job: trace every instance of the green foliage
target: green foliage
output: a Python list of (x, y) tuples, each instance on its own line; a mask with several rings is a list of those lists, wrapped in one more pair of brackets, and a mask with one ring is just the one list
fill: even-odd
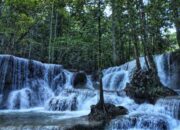
[[(49, 62), (48, 55), (49, 49), (51, 54), (51, 62), (63, 64), (66, 68), (83, 69), (87, 71), (93, 71), (97, 69), (98, 47), (98, 21), (97, 23), (98, 13), (97, 2), (90, 0), (85, 1), (83, 0), (19, 0), (6, 0), (0, 2), (0, 53), (6, 53), (33, 59), (41, 60), (44, 62)], [(126, 62), (135, 57), (134, 50), (135, 44), (137, 42), (139, 54), (144, 56), (144, 47), (142, 43), (142, 22), (140, 18), (141, 14), (140, 3), (134, 0), (107, 0), (102, 3), (102, 12), (104, 12), (107, 6), (112, 8), (112, 2), (114, 2), (113, 12), (114, 18), (112, 22), (112, 15), (108, 16), (103, 14), (101, 18), (102, 44), (102, 66), (105, 68), (113, 65), (113, 59), (112, 34), (113, 36), (112, 23), (115, 27), (114, 33), (115, 33), (117, 60), (117, 65)], [(145, 4), (144, 12), (146, 19), (146, 25), (147, 41), (149, 45), (148, 50), (151, 50), (153, 54), (161, 53), (177, 49), (176, 35), (168, 33), (167, 29), (173, 25), (173, 15), (170, 2), (162, 0), (151, 0), (146, 6)], [(50, 40), (50, 31), (52, 35)], [(52, 11), (52, 5), (54, 8)]]

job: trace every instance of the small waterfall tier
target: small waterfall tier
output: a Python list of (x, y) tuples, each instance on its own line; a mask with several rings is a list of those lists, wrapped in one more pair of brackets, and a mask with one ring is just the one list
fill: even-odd
[[(76, 72), (76, 74), (64, 69), (62, 65), (49, 64), (45, 64), (41, 62), (37, 61), (24, 59), (9, 55), (0, 55), (0, 108), (3, 109), (20, 109), (40, 106), (44, 106), (44, 105), (50, 98), (58, 95), (62, 89), (68, 88), (69, 89), (74, 87), (73, 84), (76, 75), (78, 75)], [(92, 88), (88, 75), (87, 77), (86, 75), (82, 78), (84, 78), (83, 86), (86, 88)], [(75, 84), (78, 84), (77, 80)]]
[[(170, 53), (159, 55), (154, 56), (154, 61), (155, 61), (158, 72), (158, 76), (159, 76), (161, 81), (163, 85), (169, 87), (173, 89), (180, 89), (180, 54), (175, 52), (174, 53)], [(103, 81), (104, 89), (109, 90), (121, 90), (125, 88), (127, 83), (131, 81), (133, 75), (136, 68), (136, 61), (134, 60), (131, 61), (126, 63), (120, 66), (112, 67), (109, 68), (104, 70), (103, 71), (104, 76), (103, 77)], [(144, 69), (148, 68), (146, 66), (144, 57), (140, 57), (140, 63), (142, 68)]]
[(138, 114), (140, 115), (134, 115), (128, 116), (124, 118), (114, 119), (116, 120), (110, 121), (112, 122), (108, 125), (107, 130), (127, 130), (131, 129), (136, 130), (169, 130), (171, 126), (171, 124), (169, 124), (168, 119), (166, 117), (158, 115), (152, 115), (146, 114), (142, 115)]
[(163, 111), (162, 112), (173, 117), (177, 119), (180, 119), (180, 98), (179, 96), (177, 97), (168, 97), (161, 99), (159, 99), (156, 103), (157, 106), (162, 107), (163, 107)]

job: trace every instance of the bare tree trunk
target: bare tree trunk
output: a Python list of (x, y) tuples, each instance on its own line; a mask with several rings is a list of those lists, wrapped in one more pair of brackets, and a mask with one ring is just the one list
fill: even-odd
[(136, 61), (137, 70), (140, 70), (141, 68), (141, 66), (139, 58), (140, 56), (138, 46), (138, 41), (136, 36), (134, 36), (134, 49)]
[[(146, 26), (147, 21), (145, 16), (145, 12), (143, 0), (140, 0), (140, 4), (139, 2), (140, 6), (141, 16), (140, 22), (141, 20), (142, 36), (143, 36), (142, 39), (143, 45), (144, 47), (145, 61), (147, 65), (148, 70), (152, 71), (154, 73), (154, 77), (150, 77), (155, 79), (153, 80), (158, 82), (158, 84), (162, 84), (160, 82), (159, 76), (158, 78), (158, 73), (155, 62), (153, 57), (151, 48), (152, 48), (151, 44), (149, 43), (147, 37), (148, 39), (147, 34), (148, 34), (147, 29), (147, 24)], [(147, 55), (147, 59), (146, 58), (146, 53)], [(157, 85), (156, 87), (158, 87)], [(147, 60), (148, 59), (148, 62)]]
[[(148, 49), (148, 44), (147, 35), (146, 28), (147, 30), (146, 26), (146, 22), (144, 8), (143, 0), (138, 1), (141, 3), (139, 3), (140, 5), (140, 15), (141, 29), (142, 29), (141, 32), (142, 34), (141, 35), (143, 47), (144, 53), (144, 57), (147, 68), (149, 70), (151, 66), (149, 64), (150, 61), (148, 63), (149, 58), (150, 59), (150, 55), (151, 55)], [(148, 61), (147, 59), (148, 57)]]
[(98, 5), (98, 14), (99, 12), (98, 17), (98, 40), (99, 52), (98, 57), (99, 55), (98, 62), (99, 75), (99, 79), (100, 87), (99, 85), (100, 97), (100, 103), (102, 110), (104, 107), (104, 97), (103, 90), (102, 75), (102, 71), (101, 73), (102, 65), (102, 57), (101, 42), (101, 0), (99, 0)]

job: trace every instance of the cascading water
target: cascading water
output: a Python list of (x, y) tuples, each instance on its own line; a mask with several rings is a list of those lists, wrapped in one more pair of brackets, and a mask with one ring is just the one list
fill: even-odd
[[(126, 86), (127, 82), (128, 84), (132, 78), (133, 75), (136, 68), (136, 61), (134, 60), (132, 61), (131, 61), (127, 63), (120, 66), (115, 67), (111, 67), (107, 69), (103, 70), (103, 74), (104, 74), (103, 80), (104, 88), (108, 90), (123, 90)], [(140, 57), (140, 61), (141, 65), (142, 68), (146, 69), (146, 67), (144, 57)]]
[(164, 113), (169, 115), (177, 119), (180, 119), (180, 97), (167, 97), (169, 98), (159, 99), (156, 104), (158, 106), (164, 107), (162, 108), (165, 109), (161, 112), (165, 112)]
[(170, 57), (170, 53), (169, 55), (160, 55), (155, 57), (156, 64), (158, 69), (158, 74), (162, 83), (164, 84), (162, 85), (169, 86), (171, 81), (170, 78), (171, 78), (170, 75), (170, 65), (169, 61)]
[[(158, 76), (159, 76), (161, 81), (163, 85), (171, 88), (176, 89), (180, 88), (179, 82), (180, 70), (179, 66), (180, 66), (179, 60), (177, 59), (171, 61), (172, 58), (171, 53), (167, 53), (169, 54), (158, 55), (154, 56), (154, 61), (155, 61), (158, 72)], [(127, 63), (117, 67), (111, 67), (107, 69), (103, 70), (104, 77), (103, 78), (105, 89), (112, 90), (121, 90), (125, 88), (126, 84), (127, 83), (131, 81), (134, 72), (136, 68), (136, 61), (134, 60)], [(140, 57), (139, 60), (140, 58), (141, 67), (146, 70), (146, 66), (144, 57)]]
[(16, 108), (21, 109), (29, 108), (31, 105), (31, 101), (30, 103), (31, 99), (30, 99), (32, 96), (31, 97), (32, 93), (30, 89), (25, 88), (21, 90), (16, 90), (11, 92), (9, 95), (7, 103), (8, 109), (12, 109)]
[(108, 90), (112, 90), (117, 89), (115, 90), (120, 90), (124, 89), (124, 86), (125, 88), (127, 82), (129, 82), (128, 72), (124, 70), (120, 70), (122, 71), (119, 71), (111, 73), (106, 74), (103, 78), (104, 88), (104, 89)]
[[(90, 110), (90, 106), (96, 104), (99, 99), (99, 92), (93, 88), (93, 84), (90, 76), (86, 76), (86, 84), (83, 85), (82, 89), (76, 89), (73, 85), (73, 81), (75, 74), (65, 69), (60, 65), (48, 64), (44, 64), (40, 62), (16, 57), (7, 55), (0, 55), (0, 108), (5, 110), (0, 110), (0, 129), (45, 129), (49, 130), (56, 129), (63, 129), (71, 124), (82, 123), (87, 124), (92, 122), (81, 121), (81, 119), (77, 120), (68, 120), (68, 123), (62, 119), (77, 117), (88, 114)], [(123, 106), (128, 109), (129, 113), (125, 116), (120, 116), (106, 124), (105, 129), (108, 130), (161, 130), (179, 130), (180, 126), (179, 118), (180, 112), (180, 102), (179, 98), (175, 97), (164, 99), (159, 99), (154, 106), (146, 103), (140, 105), (136, 103), (122, 92), (128, 82), (130, 82), (136, 66), (135, 60), (118, 67), (113, 67), (103, 70), (103, 84), (105, 91), (104, 95), (106, 103), (112, 103), (118, 106)], [(172, 63), (170, 54), (155, 56), (154, 61), (155, 59), (158, 70), (158, 74), (162, 82), (165, 86), (178, 89), (177, 75), (172, 68), (173, 65), (177, 67), (177, 63)], [(146, 68), (145, 62), (143, 57), (140, 58), (142, 68)], [(173, 80), (172, 84), (172, 78), (177, 77)], [(8, 121), (10, 117), (12, 120)]]
[(26, 60), (21, 58), (17, 58), (12, 56), (4, 55), (6, 56), (0, 56), (0, 74), (1, 72), (0, 81), (0, 89), (1, 89), (0, 93), (2, 96), (2, 101), (0, 102), (1, 106), (0, 107), (3, 108), (9, 108), (13, 109), (17, 107), (21, 109), (21, 104), (23, 104), (22, 98), (26, 98), (29, 99), (29, 106), (27, 104), (26, 107), (30, 107), (31, 107), (39, 105), (43, 105), (45, 101), (54, 95), (52, 91), (54, 88), (61, 87), (62, 83), (60, 82), (64, 79), (59, 78), (59, 84), (55, 84), (56, 81), (54, 77), (55, 77), (64, 73), (62, 67), (63, 66), (59, 66), (55, 65), (54, 66), (50, 65), (47, 68), (47, 65), (40, 62), (30, 60)]

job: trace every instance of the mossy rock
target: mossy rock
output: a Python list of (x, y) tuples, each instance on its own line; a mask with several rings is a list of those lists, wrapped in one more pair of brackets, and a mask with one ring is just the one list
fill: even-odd
[(140, 71), (136, 71), (131, 82), (132, 83), (127, 84), (127, 87), (125, 89), (126, 95), (135, 100), (136, 103), (142, 103), (146, 102), (154, 104), (158, 98), (169, 96), (174, 96), (178, 95), (177, 93), (169, 88), (163, 86), (156, 74), (155, 75), (154, 71), (148, 70), (150, 71), (138, 70)]
[(104, 108), (101, 107), (100, 103), (99, 103), (95, 105), (92, 105), (91, 107), (91, 111), (89, 115), (88, 114), (89, 120), (101, 121), (104, 120), (110, 120), (118, 116), (127, 114), (128, 112), (129, 111), (125, 108), (121, 106), (116, 106), (112, 104), (106, 103), (104, 104)]

